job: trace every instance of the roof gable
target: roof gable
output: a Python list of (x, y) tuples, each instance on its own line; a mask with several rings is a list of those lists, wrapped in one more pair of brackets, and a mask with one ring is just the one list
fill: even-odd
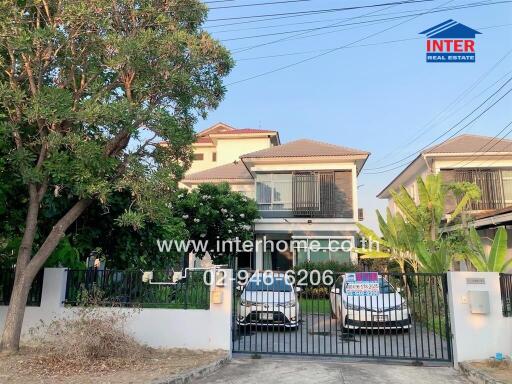
[(288, 157), (306, 157), (329, 156), (340, 156), (363, 155), (368, 156), (370, 153), (360, 150), (331, 144), (307, 139), (300, 139), (284, 144), (246, 154), (241, 156), (242, 159), (247, 158), (265, 158)]
[(471, 154), (483, 152), (502, 153), (512, 152), (512, 140), (480, 135), (468, 134), (462, 134), (464, 135), (457, 136), (447, 140), (439, 144), (426, 149), (421, 153), (425, 154), (448, 153), (454, 153)]
[(426, 35), (427, 38), (447, 38), (451, 39), (456, 38), (475, 38), (476, 34), (481, 34), (481, 33), (463, 24), (457, 22), (451, 19), (446, 21), (424, 31), (419, 33)]
[(220, 122), (219, 122), (204, 130), (199, 132), (197, 135), (199, 137), (211, 134), (218, 133), (222, 133), (230, 131), (235, 130), (235, 128), (227, 124)]
[(207, 180), (214, 181), (247, 180), (252, 180), (252, 177), (243, 163), (239, 161), (235, 161), (237, 162), (230, 163), (205, 170), (187, 175), (182, 181), (184, 183), (198, 181), (205, 181)]

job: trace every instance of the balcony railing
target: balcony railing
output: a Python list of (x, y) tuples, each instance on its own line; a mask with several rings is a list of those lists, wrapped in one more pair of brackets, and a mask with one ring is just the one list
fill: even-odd
[(260, 212), (263, 217), (295, 217), (318, 218), (353, 217), (351, 191), (352, 185), (351, 172), (337, 172), (297, 172), (290, 174), (288, 180), (283, 181), (283, 177), (276, 180), (268, 176), (260, 183), (257, 179), (256, 192)]
[(470, 211), (486, 210), (501, 209), (508, 205), (512, 205), (512, 201), (507, 199), (507, 197), (512, 197), (512, 185), (507, 178), (508, 175), (506, 170), (496, 169), (457, 169), (455, 172), (455, 181), (460, 182), (470, 182), (475, 184), (481, 189), (481, 199), (469, 203), (466, 209)]

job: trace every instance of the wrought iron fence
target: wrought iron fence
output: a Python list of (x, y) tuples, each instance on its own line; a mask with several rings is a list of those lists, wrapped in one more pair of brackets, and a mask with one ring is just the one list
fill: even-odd
[(237, 274), (237, 288), (234, 292), (233, 325), (233, 352), (263, 354), (283, 354), (356, 357), (386, 359), (448, 362), (452, 361), (451, 340), (447, 296), (447, 283), (446, 274), (423, 274), (379, 273), (379, 293), (373, 296), (355, 296), (348, 294), (344, 273), (333, 273), (333, 279), (326, 279), (314, 272), (301, 282), (300, 276), (295, 275), (295, 282), (287, 285), (283, 280), (284, 272), (271, 272), (272, 282), (251, 283), (257, 275), (252, 270)]
[[(0, 305), (9, 305), (10, 300), (14, 284), (15, 274), (15, 268), (0, 268)], [(40, 306), (41, 301), (43, 281), (44, 275), (44, 269), (42, 269), (36, 276), (29, 291), (27, 302), (26, 306)]]
[(86, 270), (68, 270), (66, 287), (65, 304), (76, 306), (92, 305), (150, 308), (185, 309), (208, 309), (210, 304), (210, 290), (204, 279), (205, 271), (188, 271), (185, 277), (173, 283), (171, 274), (167, 271), (153, 271), (153, 278), (152, 283), (142, 281), (142, 272), (138, 270), (106, 270), (88, 269)]
[(506, 317), (512, 317), (512, 274), (500, 274), (500, 286), (502, 302), (503, 315)]

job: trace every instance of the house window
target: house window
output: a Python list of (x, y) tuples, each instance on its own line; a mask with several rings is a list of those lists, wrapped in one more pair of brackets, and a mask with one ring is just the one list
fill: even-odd
[(258, 174), (256, 178), (256, 199), (260, 209), (263, 210), (275, 210), (280, 211), (292, 209), (292, 173), (275, 173), (273, 174)]
[(216, 152), (213, 152), (212, 155), (212, 161), (215, 162), (217, 161), (217, 156)]
[(503, 187), (505, 202), (508, 206), (508, 204), (512, 204), (512, 170), (503, 170), (502, 173), (502, 177)]
[(301, 264), (308, 261), (311, 262), (321, 262), (334, 261), (341, 264), (349, 263), (351, 262), (350, 251), (348, 251), (346, 241), (351, 241), (348, 239), (337, 238), (327, 239), (319, 239), (310, 238), (306, 239), (295, 239), (294, 247), (295, 246), (296, 263)]
[(199, 159), (199, 161), (204, 159), (204, 154), (202, 153), (194, 153), (193, 158), (194, 161), (198, 161)]

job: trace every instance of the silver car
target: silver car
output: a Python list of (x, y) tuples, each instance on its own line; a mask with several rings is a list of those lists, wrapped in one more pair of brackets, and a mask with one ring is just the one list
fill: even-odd
[(343, 328), (354, 329), (409, 329), (411, 326), (411, 316), (406, 301), (401, 295), (399, 290), (395, 288), (383, 277), (379, 275), (379, 295), (375, 296), (349, 296), (346, 289), (347, 284), (344, 280), (344, 274), (337, 279), (330, 292), (330, 296), (331, 310), (334, 317), (340, 320)]
[(267, 274), (258, 272), (251, 276), (246, 286), (240, 287), (242, 291), (238, 304), (236, 321), (239, 326), (245, 326), (249, 325), (260, 326), (282, 326), (288, 328), (294, 328), (298, 327), (299, 301), (296, 293), (299, 289), (295, 289), (285, 274), (281, 273)]

